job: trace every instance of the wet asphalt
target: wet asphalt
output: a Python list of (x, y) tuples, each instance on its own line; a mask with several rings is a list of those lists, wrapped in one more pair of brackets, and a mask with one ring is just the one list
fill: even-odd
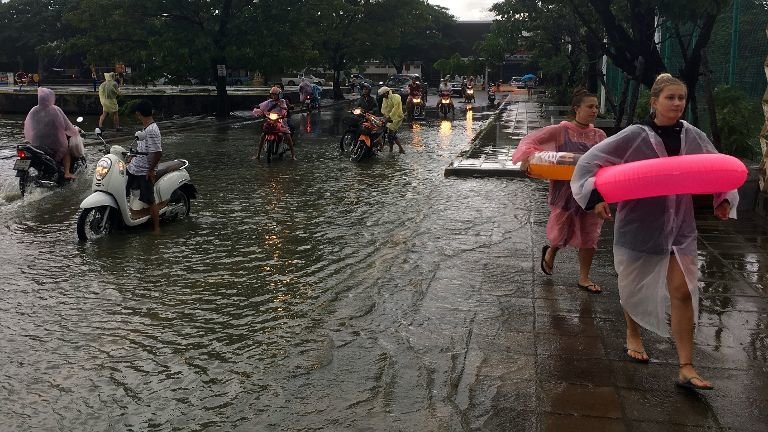
[[(2, 390), (0, 417), (8, 430), (485, 431), (765, 431), (768, 420), (768, 223), (756, 213), (742, 213), (739, 220), (722, 222), (703, 211), (698, 216), (701, 312), (694, 353), (698, 371), (717, 386), (715, 392), (697, 393), (676, 388), (677, 360), (672, 341), (644, 332), (645, 346), (653, 361), (646, 365), (629, 362), (624, 354), (624, 326), (612, 261), (612, 223), (605, 224), (591, 275), (605, 292), (594, 296), (576, 288), (578, 270), (575, 250), (559, 252), (552, 277), (538, 270), (547, 217), (546, 182), (522, 178), (443, 178), (443, 170), (462, 155), (508, 153), (524, 131), (542, 124), (523, 124), (505, 110), (521, 110), (519, 95), (513, 95), (500, 113), (463, 114), (451, 122), (432, 121), (402, 130), (407, 155), (385, 155), (360, 167), (330, 152), (341, 129), (340, 114), (325, 114), (319, 123), (307, 116), (297, 164), (238, 166), (236, 155), (252, 151), (250, 120), (221, 126), (206, 118), (178, 129), (177, 136), (217, 146), (188, 146), (169, 133), (168, 153), (193, 157), (205, 197), (193, 205), (193, 220), (166, 229), (170, 233), (154, 241), (143, 232), (117, 235), (116, 240), (85, 248), (54, 228), (71, 229), (74, 209), (57, 213), (41, 202), (25, 206), (14, 200), (1, 209), (5, 263), (0, 326)], [(74, 261), (37, 268), (29, 263), (42, 253)], [(171, 267), (144, 275), (128, 263), (148, 265), (158, 258)], [(221, 198), (216, 178), (229, 189), (243, 189), (230, 203)], [(73, 197), (58, 195), (54, 205), (64, 208)], [(73, 198), (88, 195), (83, 184)], [(231, 170), (216, 170), (229, 160)]]

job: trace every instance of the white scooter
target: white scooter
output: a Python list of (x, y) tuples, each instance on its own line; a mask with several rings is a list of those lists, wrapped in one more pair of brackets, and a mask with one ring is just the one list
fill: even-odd
[[(127, 156), (138, 154), (133, 149), (129, 151), (120, 146), (114, 145), (110, 148), (103, 139), (101, 130), (97, 128), (95, 132), (104, 145), (105, 154), (97, 163), (92, 184), (92, 193), (80, 205), (81, 211), (77, 223), (77, 236), (82, 241), (93, 240), (109, 234), (115, 226), (122, 224), (129, 227), (141, 225), (151, 219), (148, 204), (139, 201), (139, 190), (127, 191)], [(154, 186), (155, 200), (158, 204), (160, 217), (167, 220), (188, 216), (190, 210), (190, 200), (196, 198), (196, 189), (190, 180), (190, 176), (185, 169), (189, 164), (186, 160), (177, 159), (172, 161), (159, 163), (157, 167), (156, 180)], [(144, 132), (136, 132), (136, 141), (144, 139)]]

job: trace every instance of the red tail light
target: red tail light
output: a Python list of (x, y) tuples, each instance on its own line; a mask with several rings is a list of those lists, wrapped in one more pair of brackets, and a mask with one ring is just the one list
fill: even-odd
[(17, 155), (19, 159), (27, 159), (28, 157), (27, 153), (22, 149), (17, 149)]

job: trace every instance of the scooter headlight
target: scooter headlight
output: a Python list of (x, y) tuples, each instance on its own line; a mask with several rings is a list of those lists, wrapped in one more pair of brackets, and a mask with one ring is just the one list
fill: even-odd
[(108, 173), (111, 168), (112, 164), (111, 160), (107, 158), (103, 158), (98, 161), (96, 166), (94, 175), (96, 180), (101, 181)]
[(279, 114), (272, 112), (268, 114), (268, 118), (273, 121), (278, 120), (279, 118)]
[(413, 100), (413, 102), (417, 104), (421, 103), (421, 98), (419, 97), (414, 97)]
[(362, 113), (362, 109), (359, 107), (352, 109), (352, 114), (357, 115), (363, 114)]
[(473, 94), (473, 89), (468, 89), (467, 92), (467, 94), (471, 94), (469, 95)]

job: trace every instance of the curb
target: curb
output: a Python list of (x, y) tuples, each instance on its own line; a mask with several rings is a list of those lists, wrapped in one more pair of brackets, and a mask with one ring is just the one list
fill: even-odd
[[(258, 124), (264, 121), (262, 119), (239, 117), (231, 116), (224, 120), (213, 120), (212, 122), (204, 121), (211, 118), (206, 116), (199, 119), (202, 120), (191, 125), (174, 128), (167, 128), (164, 133), (172, 133), (193, 130), (211, 126), (228, 126), (237, 124), (254, 123)], [(108, 144), (115, 144), (134, 140), (134, 134), (122, 135), (103, 139)], [(344, 101), (336, 101), (330, 104), (321, 106), (321, 108), (330, 108), (346, 104), (350, 104), (354, 101), (345, 99)], [(101, 139), (91, 139), (86, 136), (85, 146), (97, 146), (102, 145)], [(292, 114), (298, 114), (309, 112), (304, 108), (293, 111)], [(173, 120), (157, 122), (161, 127), (165, 123)]]
[(467, 166), (459, 166), (462, 162), (466, 160), (463, 155), (470, 153), (476, 146), (478, 141), (486, 134), (489, 129), (497, 123), (502, 112), (511, 102), (512, 94), (509, 94), (490, 118), (478, 131), (469, 142), (469, 147), (461, 152), (451, 162), (444, 170), (444, 177), (519, 177), (523, 178), (528, 177), (518, 169), (514, 169), (502, 167), (482, 167), (485, 158), (477, 159), (478, 163)]

